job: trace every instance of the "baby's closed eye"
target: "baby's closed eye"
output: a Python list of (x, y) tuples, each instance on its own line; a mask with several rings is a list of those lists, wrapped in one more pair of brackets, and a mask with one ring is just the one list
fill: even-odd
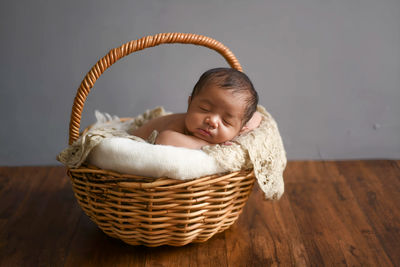
[(225, 119), (223, 119), (223, 123), (229, 126), (232, 126), (232, 123), (229, 121)]

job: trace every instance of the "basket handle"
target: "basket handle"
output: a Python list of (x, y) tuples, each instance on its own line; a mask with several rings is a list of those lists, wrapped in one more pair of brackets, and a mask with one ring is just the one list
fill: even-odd
[(147, 36), (140, 39), (131, 41), (109, 51), (109, 53), (99, 60), (86, 75), (77, 91), (74, 101), (71, 114), (69, 129), (69, 143), (70, 145), (79, 138), (79, 135), (81, 116), (84, 104), (89, 93), (94, 84), (104, 71), (117, 61), (122, 58), (134, 52), (166, 43), (177, 43), (198, 45), (207, 47), (216, 51), (222, 55), (232, 68), (242, 71), (242, 69), (238, 61), (232, 52), (225, 46), (221, 43), (211, 38), (202, 35), (182, 33), (162, 33), (152, 36)]

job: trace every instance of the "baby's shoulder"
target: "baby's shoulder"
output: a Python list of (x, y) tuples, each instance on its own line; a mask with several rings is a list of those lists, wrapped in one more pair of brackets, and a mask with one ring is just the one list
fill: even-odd
[(154, 123), (157, 129), (158, 128), (160, 132), (163, 131), (167, 130), (171, 130), (176, 132), (183, 133), (184, 131), (184, 127), (185, 115), (184, 113), (180, 113), (178, 114), (172, 114), (161, 117), (159, 121)]

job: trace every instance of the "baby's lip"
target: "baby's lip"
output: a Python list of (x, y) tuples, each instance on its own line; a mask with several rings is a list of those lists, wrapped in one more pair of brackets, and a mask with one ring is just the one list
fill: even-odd
[(210, 132), (207, 130), (200, 128), (198, 128), (198, 129), (200, 133), (201, 134), (205, 136), (211, 136), (211, 132)]

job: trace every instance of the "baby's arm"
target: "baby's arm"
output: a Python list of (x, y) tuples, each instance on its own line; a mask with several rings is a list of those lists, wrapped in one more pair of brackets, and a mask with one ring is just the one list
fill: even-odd
[(199, 149), (204, 146), (206, 145), (210, 145), (210, 143), (198, 138), (180, 133), (175, 131), (170, 130), (167, 130), (160, 132), (156, 140), (156, 144), (167, 145), (182, 147), (193, 149)]

